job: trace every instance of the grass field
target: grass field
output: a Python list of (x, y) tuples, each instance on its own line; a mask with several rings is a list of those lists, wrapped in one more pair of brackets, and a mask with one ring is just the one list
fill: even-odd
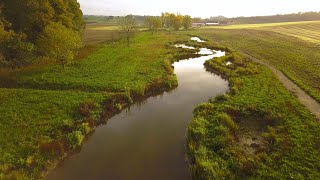
[(86, 28), (84, 32), (83, 38), (83, 42), (87, 45), (89, 45), (101, 43), (109, 41), (113, 41), (121, 38), (122, 36), (120, 30), (120, 28), (114, 25), (98, 24), (87, 24)]
[[(55, 161), (63, 156), (63, 151), (68, 149), (63, 142), (67, 134), (77, 130), (77, 124), (83, 122), (82, 116), (78, 113), (80, 104), (91, 101), (98, 104), (95, 114), (99, 115), (102, 109), (101, 103), (113, 97), (111, 94), (64, 91), (49, 91), (21, 89), (8, 89), (0, 88), (0, 112), (1, 116), (0, 121), (0, 179), (15, 179), (31, 177), (35, 178), (39, 176), (45, 168), (49, 168)], [(50, 151), (42, 152), (40, 147), (45, 145), (49, 146), (51, 142), (56, 142), (56, 146), (53, 143)], [(56, 150), (61, 152), (55, 154)]]
[(314, 43), (310, 43), (293, 37), (272, 32), (247, 29), (231, 29), (227, 30), (223, 29), (202, 29), (204, 30), (194, 31), (192, 33), (199, 35), (218, 44), (224, 45), (231, 48), (242, 51), (266, 62), (282, 71), (287, 76), (303, 89), (310, 95), (320, 103), (320, 53), (318, 45)]
[[(260, 65), (254, 64), (238, 55), (234, 54), (226, 58), (225, 57), (206, 62), (206, 66), (211, 70), (220, 72), (229, 78), (231, 89), (231, 93), (214, 98), (207, 103), (197, 106), (194, 111), (194, 118), (188, 128), (188, 151), (191, 158), (192, 166), (192, 174), (195, 179), (319, 179), (320, 157), (319, 145), (320, 139), (320, 123), (297, 101), (295, 97), (282, 86), (269, 69)], [(230, 66), (224, 65), (228, 61), (234, 63)]]
[[(26, 179), (39, 178), (41, 174), (55, 164), (59, 159), (64, 158), (69, 151), (80, 145), (85, 135), (89, 133), (94, 127), (100, 123), (101, 113), (104, 108), (107, 118), (114, 112), (122, 109), (123, 105), (130, 103), (137, 97), (144, 96), (147, 91), (165, 91), (177, 85), (176, 77), (172, 73), (171, 62), (179, 50), (165, 46), (170, 42), (180, 37), (162, 33), (151, 34), (147, 32), (138, 34), (129, 48), (121, 41), (102, 44), (95, 46), (95, 50), (86, 58), (69, 65), (63, 71), (59, 65), (49, 65), (39, 68), (33, 67), (5, 74), (1, 74), (0, 103), (0, 179)], [(10, 89), (4, 88), (10, 84), (16, 87)]]
[[(115, 24), (112, 25), (103, 23), (100, 23), (96, 24), (87, 24), (86, 28), (84, 33), (83, 40), (86, 45), (91, 45), (106, 42), (111, 42), (120, 39), (122, 36), (121, 29), (119, 25)], [(146, 28), (140, 27), (139, 26), (138, 31), (144, 31), (148, 29)]]
[(172, 35), (165, 36), (164, 34), (152, 36), (148, 33), (140, 33), (135, 39), (134, 44), (130, 47), (126, 47), (125, 43), (119, 41), (115, 43), (104, 44), (93, 54), (86, 59), (78, 62), (73, 65), (67, 67), (66, 70), (61, 69), (58, 65), (49, 66), (45, 68), (30, 71), (28, 70), (19, 72), (12, 75), (11, 74), (12, 80), (11, 84), (16, 84), (17, 87), (58, 90), (78, 90), (95, 92), (96, 91), (106, 91), (117, 92), (125, 90), (141, 91), (145, 89), (146, 84), (152, 83), (155, 80), (164, 79), (168, 78), (166, 69), (164, 67), (164, 60), (170, 60), (171, 50), (165, 46), (169, 41), (174, 39)]
[(270, 31), (279, 33), (290, 36), (296, 37), (303, 40), (315, 43), (320, 43), (320, 21), (303, 21), (299, 22), (293, 22), (277, 23), (255, 24), (242, 24), (225, 26), (211, 27), (206, 27), (204, 28), (211, 29), (209, 28), (226, 29), (254, 29), (259, 30)]

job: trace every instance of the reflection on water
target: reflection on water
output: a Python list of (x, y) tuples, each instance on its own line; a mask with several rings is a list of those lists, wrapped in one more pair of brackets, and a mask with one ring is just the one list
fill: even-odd
[[(164, 93), (163, 95), (149, 98), (142, 104), (133, 105), (130, 109), (119, 114), (110, 119), (106, 125), (98, 127), (95, 132), (84, 145), (80, 153), (73, 156), (63, 163), (63, 165), (50, 174), (47, 179), (67, 180), (78, 179), (97, 179), (123, 180), (121, 179), (144, 180), (157, 179), (162, 180), (175, 179), (180, 180), (191, 179), (190, 172), (186, 161), (185, 148), (185, 135), (187, 126), (192, 117), (193, 108), (198, 104), (206, 101), (211, 97), (225, 93), (228, 89), (228, 82), (223, 79), (219, 76), (205, 71), (203, 64), (205, 61), (214, 57), (223, 56), (224, 52), (210, 50), (211, 54), (207, 56), (183, 60), (173, 64), (180, 86), (170, 93)], [(199, 51), (210, 51), (203, 49)]]
[(193, 41), (202, 42), (206, 42), (202, 40), (198, 37), (192, 37), (191, 40)]
[(176, 48), (180, 48), (191, 49), (196, 49), (196, 48), (189, 46), (188, 46), (184, 44), (178, 44), (174, 45)]

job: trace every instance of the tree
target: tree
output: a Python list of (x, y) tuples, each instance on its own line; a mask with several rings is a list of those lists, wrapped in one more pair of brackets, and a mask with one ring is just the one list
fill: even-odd
[(62, 67), (64, 69), (66, 64), (73, 60), (75, 52), (82, 46), (80, 35), (79, 33), (73, 30), (66, 27), (59, 22), (60, 23), (52, 23), (45, 28), (43, 32), (40, 36), (37, 42), (38, 50), (44, 55), (50, 58), (52, 58), (59, 63)]
[(181, 28), (183, 20), (183, 16), (179, 14), (178, 15), (174, 15), (172, 18), (174, 31), (175, 30), (179, 30)]
[[(75, 0), (1, 0), (0, 5), (0, 20), (2, 21), (1, 30), (2, 35), (10, 33), (10, 38), (2, 39), (1, 42), (5, 47), (1, 47), (1, 60), (7, 64), (19, 66), (31, 63), (31, 60), (37, 58), (39, 54), (47, 54), (40, 51), (45, 48), (34, 46), (43, 36), (45, 29), (53, 23), (61, 23), (64, 27), (76, 32), (79, 34), (84, 30), (85, 25), (82, 12), (79, 3)], [(9, 25), (3, 26), (4, 19)], [(38, 49), (37, 53), (35, 53), (34, 49)]]
[(161, 19), (158, 17), (152, 17), (150, 16), (146, 18), (146, 20), (145, 24), (152, 30), (152, 34), (160, 28), (161, 28), (162, 24)]
[(12, 29), (17, 33), (23, 33), (27, 35), (27, 40), (32, 43), (36, 42), (39, 35), (43, 32), (44, 28), (52, 22), (61, 22), (65, 26), (79, 32), (83, 30), (85, 26), (81, 9), (80, 11), (80, 6), (77, 0), (2, 0), (4, 5), (3, 14), (6, 20), (12, 24)]
[(29, 62), (32, 58), (31, 57), (34, 49), (34, 45), (25, 41), (26, 37), (23, 33), (15, 33), (11, 28), (11, 24), (6, 21), (2, 18), (1, 17), (1, 8), (0, 11), (0, 65), (3, 66), (9, 67), (13, 69), (17, 67), (19, 67), (29, 63)]
[(189, 29), (192, 25), (192, 20), (191, 16), (187, 15), (186, 14), (183, 18), (183, 28), (184, 26), (185, 30), (189, 30)]
[(119, 21), (120, 26), (123, 33), (125, 37), (127, 42), (127, 46), (130, 46), (130, 41), (134, 36), (137, 30), (137, 25), (136, 20), (135, 20), (133, 15), (128, 15), (126, 16), (121, 18)]

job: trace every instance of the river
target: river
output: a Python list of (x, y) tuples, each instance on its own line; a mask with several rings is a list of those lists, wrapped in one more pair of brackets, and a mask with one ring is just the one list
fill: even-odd
[(219, 76), (206, 71), (203, 65), (206, 60), (225, 55), (225, 53), (220, 51), (214, 51), (204, 48), (198, 52), (204, 56), (179, 61), (173, 64), (178, 80), (179, 86), (173, 91), (154, 97), (149, 98), (141, 104), (136, 104), (110, 119), (106, 125), (100, 126), (95, 131), (83, 145), (81, 151), (77, 154), (70, 157), (59, 167), (48, 175), (46, 179), (51, 180), (64, 180), (83, 179), (98, 180), (102, 179), (115, 180), (165, 180), (176, 179), (178, 180), (191, 179), (191, 175), (186, 156), (186, 131), (188, 124), (192, 118), (192, 112), (195, 106), (202, 102), (206, 102), (210, 98), (217, 95), (223, 94), (228, 91), (228, 82)]

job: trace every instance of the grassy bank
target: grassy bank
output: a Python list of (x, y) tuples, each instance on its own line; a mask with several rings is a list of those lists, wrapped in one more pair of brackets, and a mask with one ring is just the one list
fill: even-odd
[(237, 50), (240, 50), (259, 59), (267, 62), (271, 65), (279, 69), (317, 101), (320, 102), (320, 70), (319, 66), (320, 60), (320, 54), (318, 45), (313, 43), (306, 42), (293, 37), (288, 36), (272, 32), (244, 29), (229, 30), (213, 29), (209, 30), (202, 30), (192, 32), (195, 34), (201, 35), (218, 44), (221, 44)]
[[(274, 76), (271, 71), (261, 65), (255, 64), (240, 56), (236, 53), (232, 53), (227, 56), (206, 62), (206, 66), (209, 71), (218, 71), (228, 78), (230, 83), (231, 89), (230, 93), (215, 98), (206, 103), (197, 106), (194, 111), (194, 118), (188, 128), (188, 150), (192, 167), (192, 174), (195, 179), (290, 179), (318, 179), (320, 176), (319, 170), (320, 166), (320, 148), (319, 144), (320, 140), (320, 124), (279, 82)], [(226, 65), (226, 62), (232, 62), (232, 65)]]
[(27, 68), (1, 74), (0, 103), (0, 179), (38, 179), (49, 169), (62, 159), (79, 148), (85, 137), (98, 125), (131, 103), (151, 95), (165, 91), (175, 87), (177, 83), (171, 64), (178, 56), (183, 51), (166, 45), (180, 37), (164, 33), (151, 34), (147, 32), (138, 34), (130, 48), (120, 41), (96, 46), (89, 56), (83, 54), (85, 58), (67, 66), (64, 71), (57, 65), (46, 65), (39, 67)]

